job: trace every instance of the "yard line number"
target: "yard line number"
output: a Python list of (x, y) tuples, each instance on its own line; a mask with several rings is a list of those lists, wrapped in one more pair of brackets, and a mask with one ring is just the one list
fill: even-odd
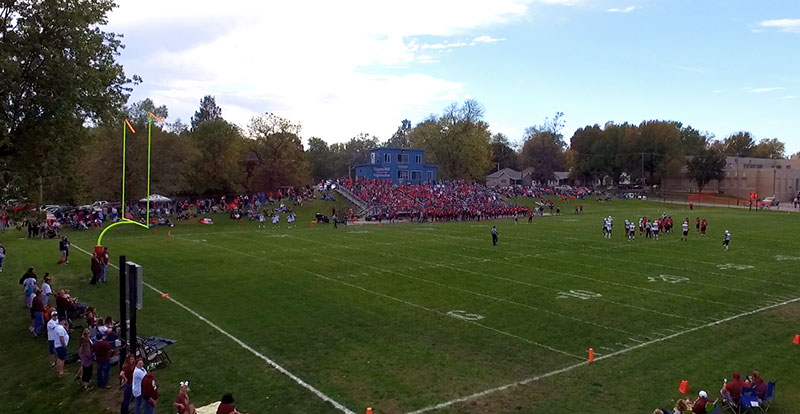
[(570, 290), (568, 291), (562, 291), (558, 293), (557, 299), (562, 299), (575, 298), (585, 300), (593, 298), (597, 298), (602, 296), (601, 294), (589, 291), (583, 290)]
[(485, 318), (484, 316), (472, 313), (468, 313), (463, 310), (455, 310), (447, 312), (449, 316), (460, 319), (471, 321), (476, 321), (481, 320)]
[(663, 274), (661, 275), (648, 277), (648, 282), (664, 282), (673, 284), (685, 282), (689, 281), (689, 278), (685, 277)]

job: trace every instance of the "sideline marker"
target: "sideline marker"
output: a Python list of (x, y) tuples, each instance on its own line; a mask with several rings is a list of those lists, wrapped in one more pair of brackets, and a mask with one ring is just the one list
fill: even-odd
[(165, 298), (169, 297), (169, 293), (163, 293), (161, 296), (161, 298)]
[(683, 394), (687, 394), (691, 391), (690, 390), (689, 384), (687, 380), (682, 380), (680, 383), (678, 391)]
[(589, 363), (592, 363), (594, 360), (594, 352), (593, 348), (589, 348), (588, 351), (588, 359)]
[(796, 345), (800, 345), (800, 334), (796, 334), (792, 342)]
[(168, 237), (171, 237), (172, 235), (171, 231), (168, 231)]
[(371, 407), (367, 407), (366, 412), (366, 414), (373, 414), (373, 411)]

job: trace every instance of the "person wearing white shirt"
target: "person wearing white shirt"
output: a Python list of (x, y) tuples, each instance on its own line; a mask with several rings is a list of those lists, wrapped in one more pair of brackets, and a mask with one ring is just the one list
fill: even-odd
[(688, 236), (689, 226), (688, 217), (682, 224), (682, 235), (681, 240), (684, 241), (688, 241)]
[(65, 375), (64, 365), (67, 354), (67, 349), (70, 337), (66, 328), (68, 323), (66, 319), (59, 322), (54, 330), (55, 338), (55, 342), (54, 344), (57, 357), (57, 375), (60, 377)]
[(44, 305), (49, 306), (49, 299), (52, 294), (52, 289), (50, 284), (50, 280), (49, 273), (45, 273), (44, 280), (41, 289), (44, 296)]
[(138, 358), (136, 363), (136, 367), (133, 372), (132, 393), (135, 402), (134, 405), (134, 414), (139, 414), (143, 413), (145, 402), (144, 398), (142, 396), (142, 381), (145, 376), (147, 372), (143, 367), (144, 364), (142, 359)]
[(56, 361), (55, 342), (57, 339), (55, 332), (56, 327), (59, 325), (58, 320), (57, 311), (52, 311), (50, 315), (50, 319), (47, 324), (47, 335), (48, 345), (50, 357), (50, 367), (56, 367)]

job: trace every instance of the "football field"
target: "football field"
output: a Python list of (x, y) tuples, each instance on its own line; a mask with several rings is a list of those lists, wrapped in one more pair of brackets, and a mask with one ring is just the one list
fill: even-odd
[[(653, 408), (674, 405), (680, 380), (690, 381), (693, 399), (701, 388), (714, 397), (730, 372), (759, 370), (767, 380), (777, 379), (775, 413), (800, 411), (799, 347), (790, 342), (799, 329), (800, 295), (798, 213), (705, 208), (624, 200), (602, 203), (584, 199), (584, 214), (575, 215), (570, 203), (557, 216), (528, 219), (454, 223), (363, 224), (340, 227), (308, 225), (315, 210), (328, 212), (328, 205), (318, 201), (300, 211), (298, 227), (289, 229), (283, 220), (278, 228), (257, 229), (255, 222), (233, 222), (220, 215), (214, 225), (184, 224), (168, 230), (114, 229), (103, 242), (110, 247), (114, 264), (119, 253), (144, 266), (145, 293), (138, 331), (145, 336), (158, 335), (178, 340), (169, 350), (174, 363), (156, 372), (165, 396), (158, 409), (168, 413), (179, 380), (191, 380), (193, 401), (216, 401), (224, 391), (234, 391), (240, 411), (251, 413), (361, 413), (369, 406), (377, 413), (503, 413), (652, 412)], [(97, 232), (73, 232), (72, 264), (56, 267), (57, 242), (20, 240), (23, 233), (1, 232), (0, 237), (10, 252), (2, 282), (5, 312), (16, 321), (2, 328), (3, 366), (15, 368), (35, 385), (22, 389), (2, 380), (0, 392), (16, 399), (33, 398), (38, 389), (68, 406), (89, 401), (100, 413), (109, 398), (76, 395), (68, 380), (54, 389), (37, 388), (37, 374), (48, 374), (45, 362), (33, 368), (18, 357), (46, 359), (46, 346), (29, 337), (16, 280), (29, 264), (54, 275), (56, 288), (66, 285), (83, 300), (100, 306), (101, 314), (116, 315), (117, 285), (89, 286), (89, 256)], [(653, 241), (637, 233), (634, 241), (625, 240), (622, 220), (661, 216), (662, 211), (674, 218), (676, 230)], [(699, 238), (693, 227), (697, 216), (709, 220), (708, 236)], [(614, 216), (614, 237), (602, 238), (602, 217)], [(680, 223), (689, 216), (691, 229), (688, 241), (680, 241)], [(722, 249), (723, 230), (733, 233), (729, 252)], [(28, 411), (52, 406), (40, 401), (19, 406)], [(498, 227), (499, 245), (491, 245), (491, 226)], [(594, 363), (587, 362), (589, 347), (594, 350)]]

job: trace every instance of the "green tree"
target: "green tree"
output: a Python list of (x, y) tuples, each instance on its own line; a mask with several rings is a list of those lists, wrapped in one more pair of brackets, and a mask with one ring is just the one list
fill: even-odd
[(639, 135), (637, 141), (638, 145), (633, 145), (634, 151), (640, 153), (644, 166), (644, 170), (648, 183), (659, 183), (662, 178), (668, 175), (678, 173), (683, 164), (681, 145), (681, 123), (670, 121), (651, 120), (642, 122), (638, 128)]
[(318, 182), (327, 179), (340, 178), (341, 176), (336, 176), (337, 168), (336, 164), (338, 155), (333, 152), (325, 141), (320, 138), (313, 137), (308, 139), (307, 158), (309, 162), (310, 172), (315, 182)]
[[(137, 134), (128, 133), (126, 147), (126, 201), (135, 201), (145, 196), (147, 180), (147, 113), (155, 108), (160, 117), (168, 113), (166, 106), (156, 107), (149, 99), (132, 104), (123, 115), (112, 122), (106, 122), (91, 128), (78, 153), (81, 161), (76, 167), (78, 174), (81, 191), (77, 201), (86, 203), (97, 200), (121, 200), (122, 144), (121, 130), (124, 118), (130, 119)], [(187, 172), (191, 170), (191, 161), (194, 155), (193, 149), (186, 138), (167, 130), (168, 125), (153, 122), (152, 127), (151, 192), (173, 195), (191, 191), (187, 179)]]
[(203, 122), (195, 127), (189, 134), (189, 141), (193, 149), (189, 168), (187, 172), (188, 180), (192, 190), (197, 194), (226, 194), (238, 191), (241, 187), (242, 173), (240, 162), (243, 152), (243, 138), (238, 127), (221, 119), (216, 119)]
[(695, 129), (690, 126), (686, 126), (680, 129), (681, 137), (681, 149), (684, 155), (689, 156), (700, 154), (706, 149), (710, 141), (714, 138), (712, 134), (708, 133), (702, 133), (696, 129)]
[(785, 158), (785, 144), (776, 138), (771, 139), (761, 139), (753, 149), (751, 155), (752, 157), (763, 158), (780, 159)]
[(127, 99), (132, 81), (125, 76), (122, 66), (114, 60), (122, 47), (119, 35), (99, 29), (107, 22), (107, 15), (115, 5), (112, 0), (62, 0), (58, 1), (18, 0), (0, 3), (0, 72), (2, 76), (0, 83), (0, 182), (5, 183), (0, 190), (18, 196), (38, 192), (39, 177), (44, 173), (61, 180), (53, 187), (72, 188), (57, 201), (67, 202), (74, 201), (78, 188), (69, 177), (74, 175), (80, 151), (76, 151), (88, 133), (83, 125), (111, 118)]
[(246, 149), (245, 158), (245, 186), (248, 191), (269, 191), (276, 190), (283, 186), (300, 186), (310, 184), (310, 176), (308, 164), (300, 137), (301, 125), (271, 113), (252, 118), (248, 126), (248, 136), (244, 141)]
[(593, 153), (596, 142), (602, 139), (603, 131), (598, 124), (578, 129), (573, 135), (570, 140), (570, 145), (566, 155), (566, 162), (573, 178), (588, 180), (599, 175), (596, 161), (598, 157)]
[(492, 136), (490, 141), (492, 158), (492, 164), (493, 168), (510, 168), (514, 169), (518, 168), (518, 154), (511, 146), (510, 142), (507, 136), (501, 133), (497, 133)]
[(702, 194), (702, 189), (712, 180), (719, 180), (725, 177), (724, 169), (726, 165), (726, 156), (714, 150), (711, 146), (701, 151), (700, 155), (688, 157), (686, 163), (688, 177), (695, 181), (698, 187), (698, 192)]
[(726, 137), (724, 141), (725, 155), (733, 156), (746, 157), (752, 156), (753, 151), (755, 148), (755, 141), (752, 135), (744, 130)]
[(191, 128), (194, 129), (204, 122), (215, 120), (222, 119), (222, 109), (215, 103), (215, 96), (205, 95), (200, 102), (200, 107), (191, 119)]
[(449, 105), (440, 117), (432, 116), (416, 126), (409, 134), (410, 143), (413, 147), (425, 149), (427, 163), (439, 165), (438, 174), (440, 179), (451, 179), (482, 180), (491, 166), (492, 155), (491, 150), (489, 125), (483, 121), (484, 108), (476, 101), (467, 99), (461, 106), (454, 104)]
[(554, 172), (563, 170), (565, 166), (565, 149), (566, 145), (562, 138), (549, 132), (543, 131), (538, 131), (534, 128), (528, 128), (525, 133), (525, 140), (522, 151), (521, 159), (524, 166), (533, 168), (532, 178), (541, 183), (545, 183), (554, 176)]
[(541, 183), (545, 183), (552, 178), (554, 172), (564, 170), (566, 162), (566, 144), (560, 130), (564, 128), (563, 112), (557, 112), (553, 118), (546, 118), (543, 124), (527, 128), (524, 135), (521, 157), (522, 167), (533, 167), (532, 178)]
[(405, 148), (410, 148), (409, 134), (412, 129), (412, 124), (408, 119), (404, 119), (401, 123), (397, 130), (384, 145), (388, 147)]

